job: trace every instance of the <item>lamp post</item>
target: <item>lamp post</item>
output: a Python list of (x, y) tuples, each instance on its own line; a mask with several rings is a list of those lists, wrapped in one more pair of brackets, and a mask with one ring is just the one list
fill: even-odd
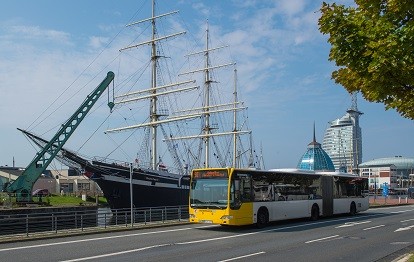
[(375, 174), (374, 179), (374, 204), (376, 202), (377, 188), (377, 179)]
[(130, 204), (131, 220), (131, 226), (133, 226), (134, 215), (133, 214), (133, 190), (132, 181), (133, 169), (133, 165), (134, 164), (130, 163)]

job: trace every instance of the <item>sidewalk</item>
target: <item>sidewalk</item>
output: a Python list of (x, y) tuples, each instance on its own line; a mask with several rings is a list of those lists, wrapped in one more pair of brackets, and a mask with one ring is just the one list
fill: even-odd
[(388, 197), (386, 198), (382, 196), (378, 196), (374, 197), (375, 196), (370, 196), (369, 199), (370, 207), (376, 206), (393, 205), (399, 205), (414, 204), (414, 199), (402, 197), (403, 198), (390, 198)]

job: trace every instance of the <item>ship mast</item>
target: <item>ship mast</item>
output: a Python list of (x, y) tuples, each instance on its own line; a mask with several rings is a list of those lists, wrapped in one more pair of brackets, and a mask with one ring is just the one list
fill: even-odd
[[(169, 85), (157, 86), (157, 70), (158, 60), (160, 57), (157, 53), (157, 42), (169, 38), (184, 34), (186, 32), (181, 32), (157, 38), (156, 19), (179, 12), (175, 11), (164, 14), (158, 15), (155, 14), (155, 0), (152, 0), (152, 12), (151, 17), (140, 21), (129, 24), (126, 26), (131, 26), (150, 21), (151, 23), (151, 40), (147, 41), (120, 49), (120, 51), (130, 49), (149, 44), (151, 47), (151, 87), (142, 91), (129, 93), (115, 97), (117, 100), (115, 104), (127, 103), (143, 99), (150, 99), (149, 118), (149, 122), (144, 124), (111, 129), (105, 132), (115, 132), (147, 126), (150, 126), (150, 135), (151, 145), (149, 151), (151, 167), (153, 169), (157, 169), (157, 153), (158, 143), (157, 136), (158, 138), (157, 129), (158, 125), (161, 124), (160, 117), (161, 116), (158, 112), (158, 96), (198, 88), (197, 86), (188, 87), (171, 91), (157, 92), (159, 89), (190, 83), (195, 81), (187, 81)], [(148, 95), (143, 95), (146, 91)], [(168, 120), (163, 122), (169, 122)]]
[(233, 138), (233, 164), (232, 166), (236, 168), (238, 166), (236, 162), (237, 160), (237, 125), (237, 109), (236, 111), (238, 99), (237, 96), (237, 69), (234, 69), (234, 108), (235, 110), (233, 112), (233, 133), (234, 131)]
[[(232, 165), (237, 166), (237, 135), (245, 133), (251, 133), (251, 130), (242, 131), (237, 129), (237, 110), (243, 110), (247, 107), (240, 106), (237, 96), (236, 70), (235, 69), (234, 97), (234, 101), (233, 103), (218, 105), (211, 105), (210, 96), (212, 87), (211, 85), (214, 81), (211, 77), (211, 70), (234, 65), (236, 63), (228, 63), (215, 66), (212, 66), (210, 60), (210, 52), (218, 50), (228, 46), (223, 46), (212, 48), (210, 48), (209, 41), (210, 41), (209, 34), (209, 27), (207, 23), (206, 33), (205, 50), (189, 54), (186, 56), (190, 56), (202, 54), (205, 55), (204, 68), (182, 73), (180, 75), (190, 74), (198, 72), (204, 72), (204, 97), (203, 106), (195, 110), (201, 109), (201, 113), (196, 113), (203, 117), (204, 121), (202, 129), (203, 133), (204, 134), (196, 136), (178, 137), (172, 139), (179, 139), (202, 138), (204, 143), (204, 167), (210, 167), (210, 139), (216, 136), (233, 135), (233, 152)], [(213, 114), (227, 111), (233, 111), (233, 130), (229, 132), (213, 133), (212, 132), (215, 128), (211, 126), (211, 121), (210, 116)]]
[(210, 65), (209, 56), (209, 29), (208, 24), (207, 22), (206, 35), (206, 39), (205, 60), (205, 98), (204, 102), (205, 108), (204, 110), (205, 122), (204, 128), (203, 128), (205, 136), (204, 138), (205, 148), (205, 162), (204, 164), (206, 168), (209, 167), (209, 163), (210, 147), (209, 149), (210, 143), (210, 136), (207, 135), (211, 133), (210, 120), (209, 108), (210, 102), (210, 96), (211, 82), (209, 69)]
[(157, 59), (158, 59), (157, 55), (156, 42), (155, 44), (156, 35), (155, 12), (155, 0), (152, 0), (152, 27), (151, 60), (152, 64), (151, 81), (151, 93), (155, 95), (151, 97), (150, 102), (150, 112), (151, 134), (151, 164), (151, 168), (156, 170), (157, 164), (157, 124), (154, 123), (158, 121), (157, 106), (157, 96), (155, 96), (156, 92), (157, 80), (156, 69), (157, 71)]
[[(162, 124), (201, 117), (203, 119), (202, 128), (202, 134), (181, 137), (173, 136), (163, 139), (165, 141), (170, 142), (174, 140), (202, 138), (204, 147), (204, 162), (202, 166), (206, 167), (210, 167), (210, 160), (211, 148), (210, 139), (215, 136), (233, 135), (234, 144), (233, 161), (233, 166), (237, 166), (237, 135), (244, 133), (251, 133), (251, 130), (242, 131), (237, 129), (237, 115), (236, 111), (245, 109), (237, 99), (236, 83), (235, 81), (234, 102), (226, 104), (211, 105), (212, 80), (211, 76), (212, 70), (233, 65), (236, 63), (230, 63), (212, 66), (209, 53), (228, 46), (222, 46), (214, 48), (210, 48), (209, 41), (209, 29), (207, 24), (206, 32), (205, 49), (201, 51), (189, 54), (187, 56), (199, 55), (203, 54), (205, 56), (204, 63), (204, 68), (182, 73), (178, 75), (193, 74), (199, 72), (204, 72), (203, 105), (199, 108), (194, 108), (190, 110), (185, 110), (177, 111), (165, 118), (161, 118), (161, 114), (158, 111), (157, 105), (158, 97), (162, 95), (167, 95), (176, 92), (188, 91), (199, 87), (193, 86), (170, 90), (164, 90), (177, 85), (186, 85), (195, 81), (186, 81), (169, 85), (157, 86), (157, 72), (158, 60), (160, 56), (157, 49), (157, 42), (164, 39), (186, 33), (182, 32), (157, 38), (156, 19), (168, 15), (177, 13), (173, 12), (162, 15), (155, 15), (155, 4), (153, 0), (152, 5), (152, 17), (141, 21), (132, 23), (128, 26), (151, 20), (152, 26), (152, 35), (151, 40), (127, 47), (120, 50), (135, 48), (142, 45), (151, 45), (151, 87), (140, 91), (136, 91), (116, 96), (115, 104), (129, 103), (144, 99), (150, 99), (150, 117), (148, 123), (141, 123), (119, 128), (115, 128), (107, 130), (108, 133), (146, 127), (150, 127), (150, 151), (151, 169), (157, 169), (157, 127)], [(227, 111), (233, 111), (234, 120), (233, 131), (214, 133), (212, 132), (215, 128), (211, 126), (211, 115)]]

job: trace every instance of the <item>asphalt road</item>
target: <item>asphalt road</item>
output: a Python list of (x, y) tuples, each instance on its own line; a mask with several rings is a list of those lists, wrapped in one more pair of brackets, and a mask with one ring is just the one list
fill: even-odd
[(2, 244), (0, 244), (0, 261), (140, 261), (237, 261), (339, 261), (390, 261), (406, 252), (414, 250), (414, 205), (371, 209), (355, 216), (341, 216), (321, 219), (317, 221), (310, 221), (306, 219), (273, 223), (264, 229), (257, 229), (253, 226), (235, 228), (210, 225), (195, 224), (110, 233)]

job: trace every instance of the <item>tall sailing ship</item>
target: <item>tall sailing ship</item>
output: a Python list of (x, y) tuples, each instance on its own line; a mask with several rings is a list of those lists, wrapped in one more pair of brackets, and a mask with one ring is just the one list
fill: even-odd
[[(139, 90), (130, 88), (128, 92), (116, 95), (114, 90), (113, 100), (114, 110), (130, 109), (135, 107), (128, 105), (143, 102), (149, 106), (149, 114), (145, 121), (122, 127), (108, 128), (106, 134), (116, 134), (120, 132), (128, 132), (132, 135), (141, 130), (141, 146), (136, 155), (135, 159), (121, 162), (108, 159), (109, 157), (89, 159), (69, 150), (62, 150), (59, 159), (69, 166), (80, 170), (99, 185), (112, 209), (129, 208), (132, 202), (134, 207), (151, 207), (184, 205), (188, 204), (189, 182), (190, 169), (204, 167), (224, 167), (228, 166), (260, 168), (260, 162), (252, 148), (251, 131), (247, 129), (247, 120), (239, 121), (245, 114), (246, 107), (237, 98), (237, 72), (234, 61), (216, 65), (212, 65), (212, 54), (220, 51), (227, 46), (211, 47), (208, 24), (205, 33), (205, 46), (203, 50), (185, 55), (188, 60), (198, 56), (203, 58), (203, 67), (180, 73), (179, 77), (202, 75), (203, 83), (201, 87), (192, 79), (174, 83), (167, 82), (160, 73), (165, 61), (171, 59), (163, 54), (163, 43), (179, 37), (186, 32), (179, 32), (162, 36), (158, 35), (157, 24), (159, 19), (164, 19), (179, 12), (177, 11), (156, 15), (155, 0), (152, 0), (152, 17), (128, 24), (128, 28), (150, 23), (151, 36), (149, 40), (122, 48), (120, 52), (132, 52), (139, 48), (150, 47), (149, 71), (150, 75), (150, 87)], [(220, 89), (215, 77), (218, 70), (235, 68), (232, 74), (233, 81), (224, 88), (231, 92), (231, 96), (215, 95)], [(24, 133), (39, 144), (46, 143), (43, 139), (28, 132)], [(162, 145), (169, 154), (170, 167), (166, 165), (165, 154), (159, 152)], [(181, 104), (194, 106), (190, 108), (177, 108)], [(130, 81), (138, 82), (132, 75)], [(130, 84), (122, 82), (123, 87)], [(230, 97), (232, 101), (223, 101)], [(137, 75), (143, 75), (140, 71)], [(250, 142), (247, 146), (246, 141)]]

